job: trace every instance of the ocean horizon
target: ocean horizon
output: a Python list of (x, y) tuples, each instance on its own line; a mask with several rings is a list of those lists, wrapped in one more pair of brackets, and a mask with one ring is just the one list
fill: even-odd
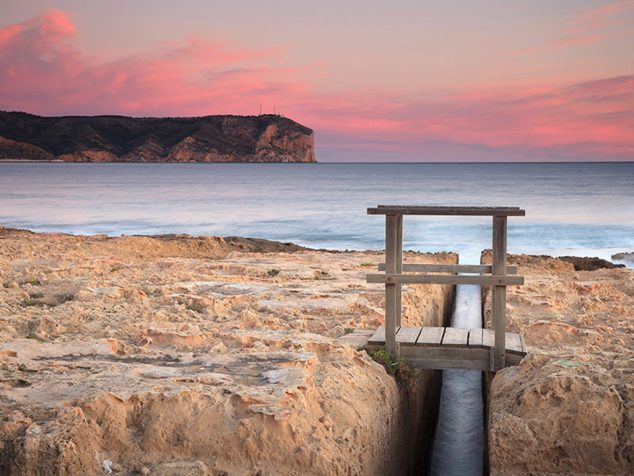
[[(30, 163), (0, 163), (0, 225), (42, 232), (59, 232), (72, 234), (143, 235), (180, 233), (194, 235), (242, 236), (292, 242), (309, 247), (340, 250), (381, 249), (384, 243), (383, 219), (365, 214), (368, 207), (382, 204), (494, 206), (518, 206), (526, 209), (526, 217), (509, 218), (509, 253), (518, 253), (610, 257), (615, 253), (634, 250), (634, 163), (622, 162), (456, 163), (408, 162), (386, 163), (244, 164)], [(490, 218), (405, 217), (405, 248), (414, 251), (456, 251), (469, 261), (477, 259), (481, 250), (490, 247)]]

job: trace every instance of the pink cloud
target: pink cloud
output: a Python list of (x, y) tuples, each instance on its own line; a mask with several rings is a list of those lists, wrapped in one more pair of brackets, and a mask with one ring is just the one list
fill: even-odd
[(561, 88), (544, 86), (530, 88), (511, 85), (494, 85), (421, 99), (397, 97), (392, 93), (359, 89), (340, 94), (317, 94), (309, 82), (298, 80), (298, 69), (270, 67), (271, 60), (283, 58), (281, 48), (250, 50), (225, 42), (211, 41), (203, 37), (192, 36), (177, 44), (167, 45), (161, 53), (124, 57), (105, 62), (80, 52), (75, 46), (75, 26), (64, 12), (52, 11), (35, 19), (0, 29), (0, 109), (21, 110), (48, 115), (71, 114), (113, 114), (173, 116), (217, 114), (256, 114), (261, 103), (270, 113), (273, 103), (283, 113), (316, 129), (319, 145), (329, 149), (391, 152), (415, 157), (427, 148), (445, 146), (461, 149), (487, 150), (504, 158), (507, 154), (519, 154), (525, 157), (557, 157), (587, 159), (634, 159), (634, 75), (574, 84)]
[(245, 62), (263, 62), (279, 54), (279, 50), (250, 50), (193, 36), (161, 53), (120, 58), (114, 61), (104, 63), (81, 53), (73, 45), (75, 28), (68, 16), (62, 11), (51, 11), (36, 19), (0, 30), (0, 92), (3, 109), (22, 109), (41, 114), (80, 113), (86, 114), (111, 113), (138, 115), (167, 115), (256, 112), (260, 102), (272, 102), (272, 96), (287, 92), (294, 93), (302, 87), (290, 81), (290, 70), (261, 67), (242, 67)]
[(545, 41), (538, 45), (520, 49), (516, 52), (523, 54), (546, 53), (567, 48), (582, 47), (602, 42), (612, 38), (631, 34), (633, 30), (623, 27), (632, 21), (631, 15), (634, 11), (634, 0), (622, 0), (605, 4), (601, 6), (588, 9), (565, 23), (562, 32), (559, 36)]
[[(554, 157), (601, 160), (607, 157), (614, 159), (634, 159), (634, 75), (570, 85), (566, 87), (526, 93), (521, 90), (485, 93), (480, 90), (473, 94), (466, 92), (434, 101), (401, 102), (398, 106), (386, 109), (378, 102), (365, 102), (363, 110), (348, 104), (342, 112), (343, 117), (362, 117), (364, 122), (358, 130), (354, 121), (351, 126), (342, 121), (336, 130), (328, 130), (328, 137), (334, 142), (341, 142), (347, 132), (371, 142), (379, 136), (394, 149), (420, 151), (427, 144), (443, 143), (487, 148), (501, 155), (521, 153), (527, 157)], [(348, 143), (348, 147), (364, 147), (363, 142), (358, 140), (353, 144)], [(338, 116), (337, 110), (328, 110), (329, 115)]]
[(573, 31), (586, 31), (589, 29), (602, 29), (611, 27), (625, 23), (627, 20), (623, 14), (634, 10), (634, 0), (618, 0), (596, 7), (589, 9), (574, 19), (574, 24)]

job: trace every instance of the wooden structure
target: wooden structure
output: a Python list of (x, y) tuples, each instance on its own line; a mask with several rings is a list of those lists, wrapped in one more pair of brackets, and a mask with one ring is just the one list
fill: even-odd
[[(496, 371), (510, 364), (517, 363), (525, 353), (523, 336), (505, 332), (506, 286), (523, 284), (524, 278), (516, 275), (517, 267), (507, 266), (507, 216), (525, 216), (525, 211), (516, 207), (455, 207), (433, 206), (380, 206), (368, 209), (368, 214), (386, 216), (386, 262), (378, 267), (384, 274), (368, 274), (367, 279), (368, 283), (385, 283), (385, 327), (377, 330), (367, 343), (369, 347), (385, 345), (386, 350), (396, 357), (400, 356), (416, 366), (426, 368), (464, 368)], [(403, 264), (403, 215), (492, 216), (492, 265)], [(401, 328), (401, 285), (414, 283), (437, 284), (472, 284), (492, 287), (492, 301), (491, 312), (493, 331), (487, 329), (427, 328)], [(477, 273), (470, 275), (458, 275), (454, 273)], [(406, 274), (407, 272), (422, 273), (427, 274)]]

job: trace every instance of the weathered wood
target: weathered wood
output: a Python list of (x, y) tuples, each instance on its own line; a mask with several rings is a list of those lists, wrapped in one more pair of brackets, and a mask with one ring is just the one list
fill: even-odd
[(483, 330), (482, 328), (478, 328), (476, 329), (470, 329), (469, 333), (469, 337), (468, 346), (471, 347), (481, 347), (483, 346), (483, 342), (482, 338), (483, 334)]
[(408, 364), (415, 368), (418, 368), (428, 370), (436, 370), (459, 369), (466, 370), (489, 371), (488, 361), (484, 360), (477, 360), (471, 357), (470, 358), (465, 360), (447, 359), (432, 359), (420, 358), (408, 359)]
[(423, 327), (401, 327), (396, 336), (397, 343), (404, 345), (415, 345), (419, 335)]
[(383, 326), (379, 326), (376, 330), (372, 336), (368, 339), (368, 344), (371, 345), (384, 345), (385, 343), (385, 327)]
[(510, 333), (506, 333), (506, 351), (508, 352), (523, 353), (520, 335), (516, 333), (512, 333), (508, 332)]
[[(399, 303), (397, 303), (397, 295), (396, 284), (385, 282), (385, 346), (387, 352), (396, 357), (398, 356), (398, 351), (396, 341), (396, 308)], [(390, 273), (396, 273), (397, 265), (397, 217), (394, 215), (386, 215), (386, 270)]]
[[(403, 270), (403, 216), (399, 214), (396, 218), (396, 274), (402, 274)], [(401, 327), (402, 303), (402, 283), (396, 283), (396, 308), (395, 310), (396, 314), (395, 319), (397, 328)]]
[(421, 332), (415, 345), (425, 346), (434, 345), (440, 345), (445, 331), (445, 327), (424, 327)]
[[(500, 283), (493, 286), (492, 293), (492, 321), (495, 333), (494, 367), (498, 370), (505, 367), (505, 337), (506, 287)], [(507, 216), (493, 216), (492, 258), (492, 271), (493, 275), (506, 275), (507, 248)]]
[(466, 284), (488, 286), (493, 286), (520, 285), (524, 283), (524, 276), (494, 275), (448, 275), (426, 274), (399, 274), (386, 272), (386, 274), (367, 274), (366, 278), (368, 283), (394, 284), (398, 283), (407, 284)]
[(443, 347), (448, 346), (466, 347), (468, 343), (469, 330), (461, 328), (447, 327), (444, 334), (441, 344)]
[[(426, 327), (402, 327), (397, 330), (396, 340), (400, 347), (400, 357), (413, 366), (431, 369), (456, 368), (483, 370), (493, 370), (494, 343), (494, 331), (486, 329), (473, 329)], [(382, 326), (367, 340), (367, 348), (376, 348), (383, 347), (385, 343), (385, 328)], [(506, 356), (505, 365), (517, 365), (526, 353), (517, 351), (517, 347), (509, 347)], [(522, 336), (514, 333), (507, 333), (507, 339), (510, 346), (514, 340), (514, 345), (521, 341)], [(451, 345), (447, 343), (454, 338), (449, 336), (456, 333), (461, 335), (460, 339), (464, 345)], [(470, 336), (468, 346), (464, 341), (465, 332)], [(478, 345), (480, 335), (483, 339), (482, 344)], [(411, 344), (415, 341), (416, 345)]]
[(505, 364), (507, 366), (514, 366), (519, 365), (521, 361), (524, 357), (527, 354), (523, 353), (522, 354), (516, 353), (509, 353), (506, 355)]
[[(432, 264), (410, 263), (403, 263), (403, 267), (402, 271), (407, 272), (436, 272), (440, 273), (444, 272), (457, 273), (492, 273), (492, 265), (470, 265), (448, 264)], [(507, 274), (512, 275), (516, 275), (518, 270), (517, 266), (509, 265), (507, 268)], [(378, 263), (378, 271), (385, 271), (385, 263)]]
[(493, 348), (495, 345), (495, 335), (493, 330), (487, 329), (483, 329), (483, 346), (485, 346), (489, 348)]
[(458, 216), (524, 216), (526, 211), (516, 207), (471, 207), (437, 206), (411, 206), (389, 205), (378, 205), (380, 206), (368, 208), (366, 213), (377, 215), (435, 215)]
[(472, 347), (437, 347), (403, 346), (401, 356), (411, 365), (422, 368), (433, 369), (445, 369), (456, 368), (480, 370), (488, 370), (488, 349)]

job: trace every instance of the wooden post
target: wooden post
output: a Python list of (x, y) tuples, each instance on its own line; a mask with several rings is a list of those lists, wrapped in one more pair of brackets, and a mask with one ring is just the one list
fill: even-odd
[[(397, 215), (396, 228), (397, 228), (396, 235), (396, 273), (402, 274), (403, 270), (403, 215)], [(402, 284), (398, 283), (396, 286), (396, 313), (395, 324), (397, 331), (401, 326), (402, 302)]]
[[(505, 337), (506, 285), (498, 286), (492, 286), (492, 305), (491, 314), (495, 335), (494, 358), (494, 370), (496, 371), (505, 367), (505, 348), (506, 350)], [(507, 216), (493, 216), (492, 264), (492, 275), (507, 275), (506, 265), (507, 255)]]
[[(397, 358), (396, 337), (396, 317), (397, 295), (397, 285), (385, 283), (385, 343), (386, 351)], [(398, 217), (395, 215), (386, 215), (386, 273), (396, 273), (397, 265), (397, 228)]]

